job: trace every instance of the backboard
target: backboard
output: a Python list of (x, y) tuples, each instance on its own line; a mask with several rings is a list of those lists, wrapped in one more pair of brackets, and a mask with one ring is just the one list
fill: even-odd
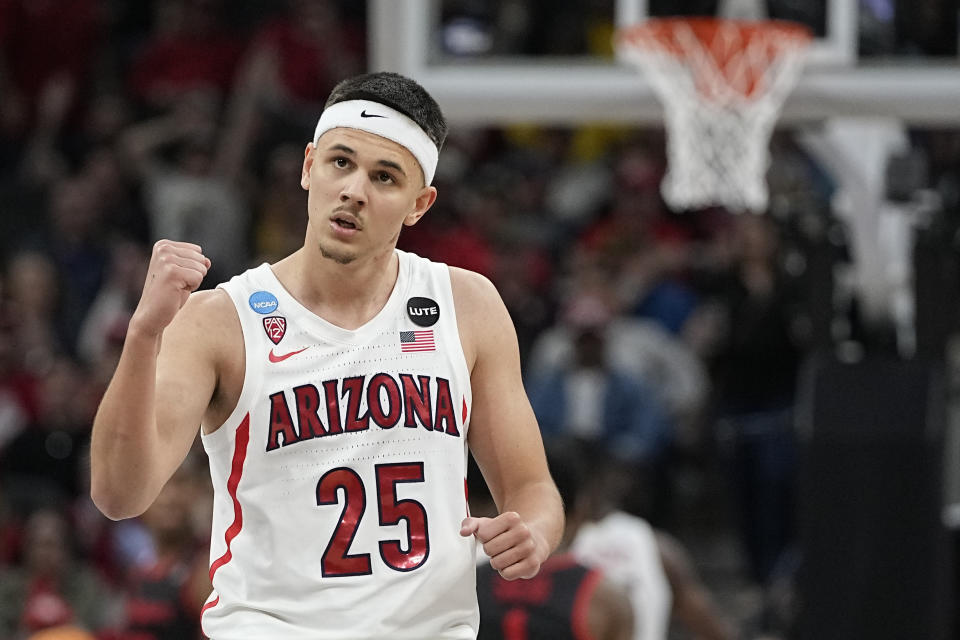
[[(451, 123), (486, 124), (535, 121), (558, 124), (593, 122), (652, 124), (662, 122), (662, 108), (650, 87), (635, 69), (615, 59), (584, 56), (565, 57), (512, 55), (455, 57), (443, 54), (439, 34), (446, 0), (369, 0), (370, 67), (398, 71), (418, 79), (442, 103)], [(835, 116), (892, 116), (914, 125), (960, 124), (960, 66), (956, 52), (935, 58), (859, 56), (857, 44), (865, 23), (875, 18), (875, 5), (891, 4), (893, 0), (812, 0), (810, 6), (822, 6), (821, 24), (806, 68), (799, 83), (786, 102), (780, 122), (789, 124), (823, 120)], [(610, 8), (609, 22), (616, 28), (692, 0), (597, 0), (583, 4)], [(475, 4), (486, 6), (511, 4), (505, 1)], [(693, 0), (692, 4), (709, 4), (709, 0)], [(880, 9), (878, 20), (886, 16)]]

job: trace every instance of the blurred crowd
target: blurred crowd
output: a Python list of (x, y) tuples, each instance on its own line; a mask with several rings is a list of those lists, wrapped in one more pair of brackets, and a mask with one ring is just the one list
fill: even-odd
[[(92, 416), (116, 363), (155, 239), (195, 241), (213, 261), (206, 288), (252, 265), (277, 259), (302, 246), (307, 194), (298, 186), (304, 149), (329, 89), (341, 78), (366, 69), (364, 3), (320, 0), (229, 3), (222, 0), (0, 0), (0, 638), (138, 640), (197, 637), (200, 606), (211, 589), (207, 578), (210, 494), (202, 451), (196, 450), (143, 517), (113, 524), (89, 501), (87, 456)], [(495, 282), (516, 323), (528, 393), (546, 439), (575, 436), (601, 447), (629, 486), (622, 508), (669, 530), (691, 485), (705, 503), (718, 493), (695, 483), (712, 469), (723, 479), (749, 580), (765, 586), (791, 570), (796, 453), (790, 426), (801, 358), (824, 336), (812, 302), (819, 283), (809, 265), (815, 248), (830, 245), (843, 254), (828, 214), (832, 182), (783, 132), (773, 140), (771, 216), (733, 215), (720, 209), (678, 213), (665, 207), (657, 190), (665, 169), (663, 132), (596, 125), (572, 129), (531, 125), (494, 129), (452, 128), (435, 180), (441, 197), (422, 223), (402, 233), (399, 248), (482, 273)], [(948, 176), (960, 175), (960, 137), (917, 134), (929, 151), (930, 181), (955, 198)]]

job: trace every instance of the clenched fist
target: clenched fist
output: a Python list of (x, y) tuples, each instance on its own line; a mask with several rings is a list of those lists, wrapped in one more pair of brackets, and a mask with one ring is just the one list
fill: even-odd
[(159, 240), (154, 246), (141, 298), (131, 320), (131, 326), (146, 335), (159, 336), (186, 302), (191, 292), (199, 287), (211, 264), (210, 260), (202, 254), (201, 246), (189, 243), (166, 240)]
[(474, 535), (481, 543), (485, 552), (490, 558), (490, 564), (506, 580), (534, 577), (549, 554), (548, 546), (545, 540), (526, 524), (516, 512), (505, 512), (494, 518), (485, 518), (467, 517), (461, 524), (460, 536)]

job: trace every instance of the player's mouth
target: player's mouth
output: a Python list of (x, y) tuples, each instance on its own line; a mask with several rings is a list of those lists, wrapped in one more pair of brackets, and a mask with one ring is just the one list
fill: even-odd
[(362, 229), (358, 219), (351, 214), (344, 212), (336, 212), (331, 218), (331, 226), (335, 232), (345, 235), (352, 235)]

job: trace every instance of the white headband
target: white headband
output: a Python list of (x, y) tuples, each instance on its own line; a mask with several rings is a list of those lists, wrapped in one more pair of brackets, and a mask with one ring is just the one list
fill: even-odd
[(322, 134), (333, 128), (344, 127), (362, 130), (394, 141), (408, 149), (417, 160), (422, 168), (426, 186), (431, 184), (437, 165), (439, 152), (435, 144), (417, 123), (398, 111), (380, 103), (364, 100), (350, 100), (337, 103), (325, 109), (320, 116), (313, 139), (315, 145)]

